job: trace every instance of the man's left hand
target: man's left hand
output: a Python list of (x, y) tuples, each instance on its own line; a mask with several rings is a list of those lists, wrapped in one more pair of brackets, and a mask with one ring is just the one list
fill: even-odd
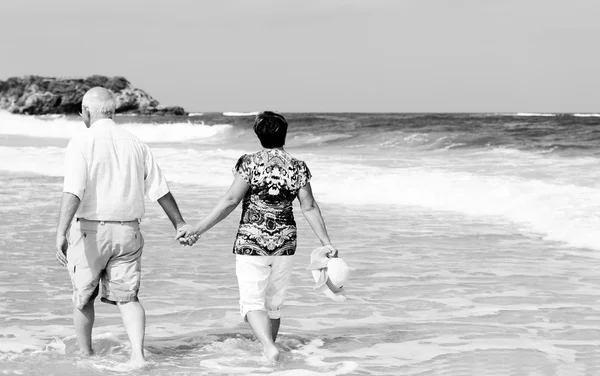
[(62, 266), (67, 266), (67, 260), (66, 256), (68, 247), (68, 243), (65, 235), (57, 235), (56, 240), (55, 250), (56, 252), (56, 257), (59, 262)]

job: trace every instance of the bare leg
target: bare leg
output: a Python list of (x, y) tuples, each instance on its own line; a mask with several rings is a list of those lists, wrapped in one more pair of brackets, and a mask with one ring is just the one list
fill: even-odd
[(279, 350), (275, 347), (272, 336), (271, 322), (266, 312), (261, 310), (255, 310), (247, 313), (247, 320), (254, 333), (263, 346), (265, 356), (271, 361), (276, 362), (279, 358)]
[(92, 298), (81, 310), (75, 307), (73, 311), (74, 325), (79, 346), (82, 354), (87, 355), (93, 355), (92, 342), (92, 330), (95, 319), (95, 314), (94, 301)]
[(273, 342), (275, 342), (277, 338), (281, 320), (279, 319), (270, 319), (271, 326), (271, 330)]
[(145, 310), (139, 301), (133, 301), (129, 302), (119, 302), (117, 305), (121, 314), (124, 326), (131, 343), (131, 355), (130, 360), (132, 364), (141, 365), (145, 363), (145, 358), (143, 349), (145, 333)]

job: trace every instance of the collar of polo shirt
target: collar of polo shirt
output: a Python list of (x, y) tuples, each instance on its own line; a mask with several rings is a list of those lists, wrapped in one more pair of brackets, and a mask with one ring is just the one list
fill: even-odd
[(107, 119), (101, 119), (96, 121), (92, 124), (91, 124), (90, 128), (96, 127), (96, 126), (104, 124), (114, 124), (114, 120), (109, 118), (105, 118)]

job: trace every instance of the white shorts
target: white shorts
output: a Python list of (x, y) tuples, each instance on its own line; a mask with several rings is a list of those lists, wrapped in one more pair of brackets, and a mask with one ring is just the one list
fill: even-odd
[(266, 311), (270, 319), (279, 319), (281, 316), (281, 308), (283, 304), (284, 295), (289, 283), (293, 265), (294, 256), (260, 256), (236, 255), (236, 273), (238, 281), (240, 296), (240, 313), (245, 320), (248, 311), (259, 310)]

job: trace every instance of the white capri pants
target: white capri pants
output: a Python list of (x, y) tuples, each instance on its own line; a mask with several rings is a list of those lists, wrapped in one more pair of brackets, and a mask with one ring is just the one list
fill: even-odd
[(262, 256), (236, 255), (236, 274), (238, 281), (240, 296), (240, 312), (245, 321), (246, 316), (249, 311), (259, 310), (266, 311), (270, 319), (279, 319), (281, 316), (281, 309), (283, 305), (284, 295), (289, 284), (293, 266), (294, 256)]

